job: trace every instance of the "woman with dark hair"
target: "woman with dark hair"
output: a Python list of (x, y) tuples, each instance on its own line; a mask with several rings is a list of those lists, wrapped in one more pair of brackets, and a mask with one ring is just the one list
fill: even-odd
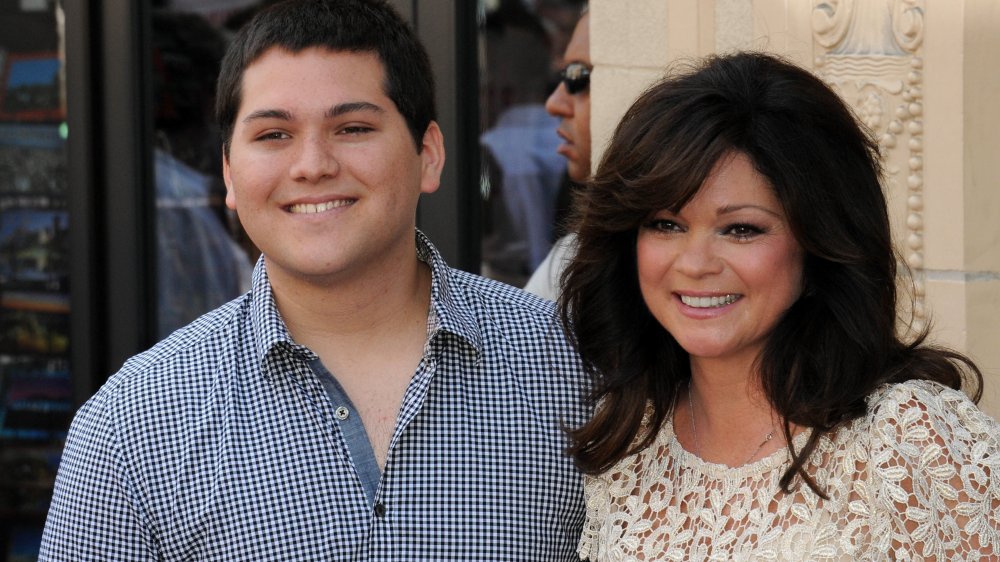
[(893, 249), (877, 147), (834, 92), (809, 72), (767, 54), (744, 53), (718, 57), (651, 87), (625, 114), (595, 175), (582, 194), (577, 219), (579, 249), (563, 278), (562, 316), (575, 331), (578, 349), (595, 380), (596, 413), (588, 423), (572, 431), (572, 454), (587, 477), (588, 515), (579, 555), (588, 560), (982, 560), (1000, 555), (1000, 425), (976, 407), (983, 376), (970, 358), (925, 342), (927, 331), (902, 337), (897, 309), (897, 258)]

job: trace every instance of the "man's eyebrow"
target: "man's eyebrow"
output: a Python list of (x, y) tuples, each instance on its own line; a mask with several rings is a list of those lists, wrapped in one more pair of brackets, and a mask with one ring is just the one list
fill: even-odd
[(384, 109), (381, 107), (372, 103), (363, 101), (356, 102), (349, 102), (336, 105), (330, 108), (327, 112), (326, 116), (329, 118), (335, 117), (349, 113), (366, 111), (369, 112), (383, 113)]
[[(360, 101), (358, 102), (349, 102), (336, 105), (330, 108), (326, 113), (326, 118), (331, 118), (350, 113), (357, 112), (369, 112), (382, 113), (386, 110), (375, 104), (368, 102)], [(259, 119), (277, 119), (285, 121), (292, 121), (292, 114), (288, 111), (280, 109), (262, 109), (251, 112), (241, 122), (246, 123)]]
[(286, 121), (290, 121), (292, 118), (290, 112), (278, 109), (263, 109), (249, 113), (242, 121), (243, 123), (247, 123), (257, 119), (277, 119)]

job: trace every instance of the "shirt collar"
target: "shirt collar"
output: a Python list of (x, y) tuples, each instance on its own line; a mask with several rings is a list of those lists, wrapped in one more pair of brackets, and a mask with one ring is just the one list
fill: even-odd
[(446, 264), (438, 251), (423, 233), (417, 229), (416, 234), (416, 243), (418, 258), (429, 265), (432, 273), (431, 304), (437, 322), (427, 340), (432, 341), (441, 332), (452, 333), (468, 343), (478, 355), (482, 350), (482, 335), (476, 317), (476, 304), (468, 302), (468, 293), (454, 290), (455, 285), (463, 281), (458, 277), (462, 274), (453, 270)]
[(305, 347), (296, 345), (293, 341), (282, 319), (275, 303), (272, 290), (267, 273), (264, 256), (261, 254), (254, 269), (252, 278), (250, 311), (257, 356), (257, 360), (262, 364), (273, 349), (281, 349), (294, 353), (302, 353), (306, 356), (312, 355)]
[[(466, 293), (454, 290), (454, 285), (460, 282), (458, 274), (447, 265), (438, 251), (424, 234), (417, 229), (415, 238), (417, 257), (430, 267), (432, 275), (431, 294), (431, 315), (433, 322), (428, 335), (428, 342), (435, 340), (444, 332), (456, 335), (474, 349), (478, 356), (482, 350), (482, 336), (476, 318), (474, 303), (468, 302)], [(266, 270), (264, 255), (260, 256), (254, 269), (252, 279), (250, 311), (258, 361), (263, 362), (272, 351), (281, 350), (294, 354), (301, 354), (303, 359), (310, 360), (316, 357), (311, 351), (293, 341), (278, 311)]]

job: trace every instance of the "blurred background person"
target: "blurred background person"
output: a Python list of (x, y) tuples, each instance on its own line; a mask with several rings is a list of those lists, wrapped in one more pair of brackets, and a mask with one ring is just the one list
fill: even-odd
[(563, 58), (564, 66), (560, 73), (560, 81), (546, 101), (545, 108), (551, 115), (559, 118), (558, 135), (562, 140), (557, 153), (566, 158), (566, 175), (568, 181), (564, 182), (557, 198), (557, 212), (555, 222), (559, 238), (524, 286), (524, 290), (555, 301), (559, 293), (559, 278), (575, 243), (575, 235), (566, 230), (567, 211), (575, 191), (591, 175), (590, 95), (589, 84), (592, 67), (589, 54), (589, 14), (585, 9), (575, 28)]
[(555, 132), (558, 121), (546, 112), (544, 101), (550, 87), (553, 37), (559, 35), (520, 0), (503, 0), (486, 13), (484, 33), (486, 68), (481, 114), (485, 129), (480, 138), (484, 171), (484, 205), (483, 214), (482, 271), (484, 275), (521, 287), (552, 246), (555, 205), (565, 164), (555, 151), (561, 141)]

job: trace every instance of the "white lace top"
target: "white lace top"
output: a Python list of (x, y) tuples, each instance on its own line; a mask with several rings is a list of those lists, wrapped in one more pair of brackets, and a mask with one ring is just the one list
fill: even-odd
[[(821, 439), (809, 469), (830, 499), (824, 501), (803, 484), (789, 494), (780, 491), (779, 480), (789, 460), (784, 450), (738, 469), (705, 462), (682, 448), (668, 419), (649, 448), (624, 459), (603, 475), (586, 478), (587, 518), (578, 551), (582, 559), (594, 562), (671, 560), (752, 561), (999, 560), (1000, 552), (1000, 424), (977, 408), (964, 394), (927, 381), (912, 381), (881, 388), (868, 399), (869, 413), (833, 436)], [(808, 434), (802, 433), (793, 440), (798, 448), (804, 444)]]

